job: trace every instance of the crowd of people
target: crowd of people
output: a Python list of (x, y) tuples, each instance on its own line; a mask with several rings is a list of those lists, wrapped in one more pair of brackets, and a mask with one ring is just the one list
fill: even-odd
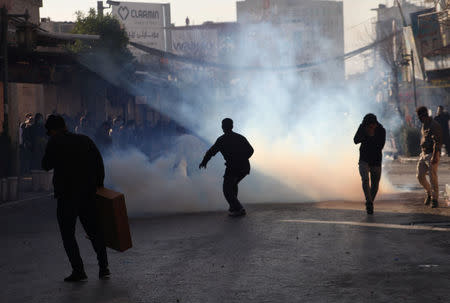
[[(174, 121), (167, 118), (163, 118), (156, 122), (145, 121), (138, 125), (135, 120), (125, 120), (122, 116), (110, 117), (98, 125), (88, 114), (79, 114), (75, 117), (71, 117), (65, 114), (60, 115), (66, 122), (67, 130), (72, 133), (85, 135), (92, 139), (104, 155), (113, 149), (119, 150), (121, 149), (134, 148), (138, 149), (144, 153), (151, 159), (157, 158), (163, 154), (163, 151), (169, 149), (173, 138), (187, 133), (186, 129), (181, 126)], [(44, 154), (46, 145), (48, 138), (44, 125), (44, 116), (40, 113), (33, 114), (29, 113), (25, 115), (25, 120), (20, 125), (19, 142), (20, 146), (21, 170), (22, 175), (28, 174), (32, 170), (37, 170), (41, 169), (41, 160)], [(55, 115), (58, 113), (54, 112), (51, 114)]]
[[(426, 193), (424, 204), (433, 208), (439, 207), (439, 202), (438, 165), (439, 165), (443, 144), (446, 148), (447, 154), (449, 156), (450, 146), (449, 124), (450, 118), (449, 112), (445, 111), (443, 106), (438, 106), (434, 119), (429, 113), (428, 108), (422, 106), (416, 109), (417, 116), (422, 125), (420, 145), (421, 151), (417, 165), (417, 177), (418, 181), (424, 189)], [(366, 210), (368, 214), (373, 214), (374, 210), (374, 201), (377, 194), (381, 176), (382, 164), (382, 153), (386, 140), (386, 131), (375, 115), (370, 113), (365, 116), (354, 137), (354, 144), (360, 144), (359, 171), (361, 176), (362, 186), (365, 198)]]
[[(81, 117), (73, 133), (61, 115), (49, 115), (44, 127), (41, 114), (35, 114), (34, 123), (28, 115), (28, 125), (23, 126), (24, 139), (28, 131), (31, 135), (32, 147), (40, 146), (41, 142), (33, 142), (47, 133), (49, 137), (42, 160), (42, 168), (48, 171), (54, 169), (54, 191), (57, 202), (57, 218), (65, 250), (72, 267), (72, 273), (63, 280), (67, 282), (85, 281), (87, 277), (75, 236), (76, 219), (79, 218), (97, 255), (100, 279), (108, 279), (110, 275), (105, 239), (102, 234), (96, 214), (95, 201), (96, 189), (103, 187), (105, 174), (101, 150), (113, 148), (115, 143), (121, 147), (128, 146), (144, 147), (146, 142), (145, 136), (156, 136), (154, 128), (145, 129), (145, 124), (138, 128), (133, 120), (125, 122), (120, 117), (104, 121), (96, 130), (87, 116)], [(250, 173), (250, 158), (255, 151), (245, 137), (233, 131), (233, 121), (229, 118), (222, 120), (222, 128), (224, 133), (206, 153), (198, 168), (206, 168), (209, 160), (219, 152), (224, 156), (226, 167), (223, 184), (223, 193), (229, 205), (229, 215), (235, 217), (246, 216), (246, 210), (238, 198), (238, 183)], [(446, 118), (442, 107), (439, 108), (437, 120), (429, 116), (427, 108), (422, 106), (417, 109), (417, 115), (422, 124), (420, 145), (422, 150), (417, 167), (417, 177), (420, 184), (424, 187), (426, 194), (425, 204), (434, 208), (438, 206), (439, 193), (437, 171), (443, 142), (447, 143), (444, 132), (448, 132), (448, 113)], [(359, 168), (366, 205), (368, 215), (374, 214), (374, 203), (381, 175), (382, 153), (386, 139), (386, 131), (375, 115), (370, 113), (365, 116), (354, 137), (354, 144), (361, 144), (360, 149)], [(176, 126), (172, 134), (176, 136)], [(430, 182), (425, 178), (428, 174)]]

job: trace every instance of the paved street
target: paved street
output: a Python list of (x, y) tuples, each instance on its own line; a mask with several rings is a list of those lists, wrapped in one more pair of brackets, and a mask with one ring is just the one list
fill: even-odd
[[(238, 219), (228, 218), (224, 212), (204, 213), (133, 219), (131, 225), (134, 247), (125, 253), (109, 252), (112, 274), (111, 281), (98, 281), (96, 261), (92, 250), (80, 227), (78, 237), (90, 281), (77, 284), (68, 284), (61, 281), (70, 271), (58, 232), (55, 214), (55, 202), (50, 197), (0, 205), (0, 237), (2, 245), (0, 252), (1, 285), (0, 296), (2, 302), (231, 302), (450, 302), (450, 208), (429, 209), (422, 206), (423, 194), (415, 189), (413, 161), (397, 161), (386, 168), (396, 185), (411, 188), (416, 191), (381, 196), (375, 207), (375, 216), (368, 217), (363, 210), (363, 204), (349, 201), (329, 201), (318, 203), (252, 205), (248, 207), (249, 216)], [(448, 175), (448, 162), (440, 171), (441, 181), (445, 182)]]

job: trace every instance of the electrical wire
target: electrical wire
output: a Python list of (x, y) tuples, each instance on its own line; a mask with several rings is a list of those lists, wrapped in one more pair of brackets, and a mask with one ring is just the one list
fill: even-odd
[(245, 66), (212, 62), (179, 55), (169, 52), (156, 49), (134, 42), (129, 42), (129, 44), (138, 49), (152, 55), (160, 57), (164, 59), (174, 60), (180, 62), (206, 67), (217, 68), (227, 70), (290, 70), (303, 69), (313, 67), (333, 61), (347, 60), (368, 50), (373, 48), (382, 43), (392, 38), (402, 30), (399, 30), (383, 38), (358, 49), (351, 51), (340, 56), (320, 59), (310, 62), (294, 65), (274, 67), (272, 66)]

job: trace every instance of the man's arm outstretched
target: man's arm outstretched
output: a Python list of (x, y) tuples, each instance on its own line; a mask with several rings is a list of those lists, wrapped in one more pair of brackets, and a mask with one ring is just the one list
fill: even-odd
[(202, 161), (199, 166), (199, 169), (204, 168), (206, 169), (207, 164), (211, 158), (217, 154), (220, 151), (219, 140), (218, 138), (217, 140), (213, 146), (207, 151)]

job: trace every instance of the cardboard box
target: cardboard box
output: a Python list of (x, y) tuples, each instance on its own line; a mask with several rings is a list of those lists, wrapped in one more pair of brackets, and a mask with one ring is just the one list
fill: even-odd
[(105, 188), (101, 188), (97, 190), (96, 201), (100, 225), (102, 229), (107, 247), (122, 252), (132, 247), (132, 243), (124, 194)]

